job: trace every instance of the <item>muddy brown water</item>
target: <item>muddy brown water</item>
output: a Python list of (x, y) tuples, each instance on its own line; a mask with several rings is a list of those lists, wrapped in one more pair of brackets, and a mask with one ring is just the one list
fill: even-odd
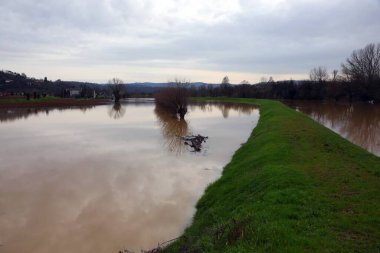
[(285, 103), (299, 111), (300, 111), (308, 115), (312, 118), (355, 144), (360, 146), (365, 149), (374, 154), (380, 157), (380, 104), (360, 103), (352, 103), (354, 104), (315, 101), (285, 101)]
[[(179, 236), (190, 223), (195, 210), (194, 206), (208, 185), (220, 176), (223, 168), (241, 144), (247, 140), (259, 117), (259, 109), (249, 106), (218, 104), (191, 105), (185, 121), (179, 121), (159, 110), (149, 100), (135, 101), (117, 106), (107, 105), (88, 108), (52, 109), (13, 109), (0, 111), (0, 210), (0, 253), (36, 252), (41, 253), (80, 252), (116, 252), (124, 248), (138, 252), (155, 246), (159, 243)], [(177, 137), (189, 134), (200, 134), (210, 137), (200, 153), (193, 152)]]

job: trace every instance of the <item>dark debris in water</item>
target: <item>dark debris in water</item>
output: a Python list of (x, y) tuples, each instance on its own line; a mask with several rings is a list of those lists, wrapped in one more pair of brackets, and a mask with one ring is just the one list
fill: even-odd
[(199, 135), (193, 136), (195, 135), (189, 136), (182, 137), (183, 141), (184, 139), (184, 144), (187, 145), (193, 149), (193, 152), (200, 152), (202, 148), (202, 144), (204, 141), (205, 143), (208, 138), (207, 136), (202, 136), (198, 134)]

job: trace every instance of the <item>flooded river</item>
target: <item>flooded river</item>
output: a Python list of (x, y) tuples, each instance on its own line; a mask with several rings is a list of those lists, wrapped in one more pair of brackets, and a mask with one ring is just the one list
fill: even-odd
[(310, 101), (286, 101), (285, 103), (298, 110), (308, 115), (320, 123), (336, 132), (345, 138), (374, 154), (380, 157), (380, 105), (378, 104), (361, 103), (347, 104), (343, 104), (330, 102)]
[[(245, 105), (207, 104), (190, 106), (186, 121), (178, 121), (155, 107), (151, 102), (138, 100), (117, 106), (107, 105), (90, 108), (52, 109), (20, 109), (0, 111), (0, 215), (0, 253), (53, 253), (82, 252), (115, 253), (124, 248), (138, 252), (142, 249), (149, 249), (162, 242), (179, 236), (190, 222), (195, 210), (194, 206), (208, 185), (220, 176), (223, 168), (241, 144), (247, 140), (259, 117), (258, 109)], [(178, 136), (198, 134), (210, 137), (201, 152), (192, 152)]]

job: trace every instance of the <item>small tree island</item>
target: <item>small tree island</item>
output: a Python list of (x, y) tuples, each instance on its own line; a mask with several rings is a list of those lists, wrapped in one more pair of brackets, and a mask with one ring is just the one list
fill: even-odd
[(170, 83), (170, 87), (162, 90), (156, 93), (154, 97), (155, 97), (156, 106), (161, 108), (171, 114), (175, 116), (179, 116), (180, 119), (184, 119), (187, 112), (187, 108), (189, 95), (188, 87), (190, 83), (187, 81), (181, 81), (177, 79), (175, 81)]
[(110, 90), (114, 98), (114, 104), (119, 103), (119, 102), (123, 95), (124, 91), (124, 85), (122, 80), (117, 78), (112, 78), (108, 83), (109, 90)]

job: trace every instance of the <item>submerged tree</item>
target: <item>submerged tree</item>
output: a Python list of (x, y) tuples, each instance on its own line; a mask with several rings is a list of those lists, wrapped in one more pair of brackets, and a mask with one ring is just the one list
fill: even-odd
[(168, 112), (174, 115), (178, 115), (183, 120), (187, 112), (188, 99), (190, 95), (188, 89), (189, 85), (189, 81), (183, 81), (176, 79), (175, 81), (170, 83), (170, 87), (162, 90), (155, 94), (155, 100), (157, 105)]
[(109, 79), (108, 86), (114, 97), (114, 101), (115, 103), (119, 103), (120, 99), (122, 96), (124, 92), (124, 87), (122, 79), (114, 78), (110, 80)]

